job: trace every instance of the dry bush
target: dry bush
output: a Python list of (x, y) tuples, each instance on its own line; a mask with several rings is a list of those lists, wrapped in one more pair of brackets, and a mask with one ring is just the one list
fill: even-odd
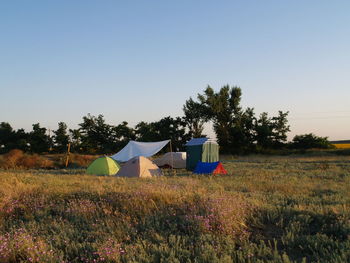
[(18, 165), (19, 167), (31, 169), (32, 168), (53, 168), (54, 166), (54, 165), (53, 161), (49, 160), (44, 157), (43, 157), (36, 154), (32, 155), (25, 155), (20, 159), (19, 160)]
[(69, 162), (70, 166), (83, 167), (87, 167), (91, 162), (97, 158), (97, 156), (91, 155), (72, 154), (71, 154), (69, 158)]
[(12, 150), (8, 153), (3, 155), (0, 161), (0, 168), (6, 169), (23, 168), (27, 169), (44, 168), (52, 168), (55, 166), (54, 165), (53, 161), (47, 159), (47, 158), (40, 156), (36, 154), (32, 155), (25, 154), (20, 150), (15, 149), (13, 150)]
[(23, 151), (16, 149), (14, 149), (9, 152), (3, 155), (2, 161), (1, 163), (1, 167), (6, 169), (13, 168), (17, 167), (17, 164), (22, 157), (23, 159), (24, 154)]

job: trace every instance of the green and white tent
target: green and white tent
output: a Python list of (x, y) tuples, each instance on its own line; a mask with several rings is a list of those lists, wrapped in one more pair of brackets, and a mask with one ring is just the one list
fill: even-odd
[(101, 157), (95, 160), (88, 166), (87, 171), (88, 174), (97, 175), (114, 175), (119, 171), (120, 167), (120, 166), (116, 161), (109, 157)]
[(219, 161), (219, 146), (216, 141), (208, 138), (193, 138), (185, 145), (186, 147), (186, 153), (187, 157), (186, 162), (186, 169), (191, 171), (194, 170), (198, 162), (208, 162), (210, 163)]

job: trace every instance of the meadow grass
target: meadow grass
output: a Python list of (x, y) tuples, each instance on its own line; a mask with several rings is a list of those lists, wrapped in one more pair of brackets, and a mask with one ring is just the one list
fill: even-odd
[(350, 158), (345, 156), (304, 157), (300, 156), (277, 157), (259, 156), (240, 157), (224, 156), (223, 161), (230, 175), (224, 176), (194, 175), (184, 170), (164, 170), (165, 176), (147, 179), (88, 176), (83, 169), (53, 170), (34, 170), (30, 171), (8, 170), (0, 172), (0, 262), (340, 262), (350, 262)]

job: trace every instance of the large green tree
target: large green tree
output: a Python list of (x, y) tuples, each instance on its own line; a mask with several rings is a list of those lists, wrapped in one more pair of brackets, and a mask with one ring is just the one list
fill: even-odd
[(269, 118), (267, 113), (263, 113), (256, 119), (253, 107), (243, 110), (240, 104), (242, 93), (240, 87), (225, 85), (217, 93), (209, 86), (205, 89), (203, 94), (198, 94), (199, 105), (204, 108), (200, 111), (205, 115), (205, 119), (213, 121), (213, 127), (218, 141), (223, 152), (232, 153), (242, 153), (254, 151), (256, 148), (261, 149), (281, 147), (285, 144), (289, 127), (287, 118), (288, 112), (279, 111), (278, 116)]
[(112, 126), (106, 123), (103, 115), (99, 115), (96, 117), (92, 115), (88, 114), (89, 115), (83, 117), (83, 122), (78, 125), (80, 126), (79, 130), (81, 138), (80, 139), (81, 142), (80, 147), (82, 151), (92, 153), (110, 153), (114, 152), (115, 147), (116, 143), (116, 140), (113, 134)]
[(217, 139), (221, 147), (224, 152), (240, 151), (242, 147), (244, 139), (244, 123), (249, 115), (249, 112), (245, 117), (240, 105), (241, 97), (242, 93), (240, 87), (225, 85), (217, 93), (209, 86), (205, 89), (204, 94), (198, 94), (198, 99), (206, 108), (205, 113), (208, 119), (213, 120), (213, 127), (217, 137)]

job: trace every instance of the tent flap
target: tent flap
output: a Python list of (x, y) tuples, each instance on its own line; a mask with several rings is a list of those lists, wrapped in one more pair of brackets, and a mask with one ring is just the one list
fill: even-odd
[(122, 162), (126, 162), (135, 157), (140, 156), (149, 157), (155, 154), (161, 150), (165, 145), (169, 143), (170, 140), (164, 140), (166, 141), (154, 142), (143, 142), (131, 141), (120, 151), (112, 156), (110, 157), (117, 161)]

